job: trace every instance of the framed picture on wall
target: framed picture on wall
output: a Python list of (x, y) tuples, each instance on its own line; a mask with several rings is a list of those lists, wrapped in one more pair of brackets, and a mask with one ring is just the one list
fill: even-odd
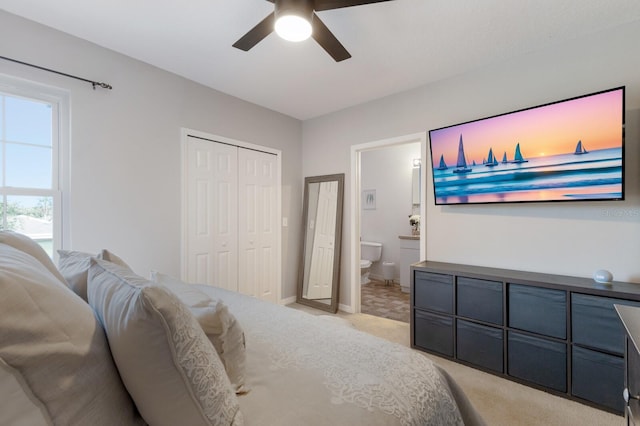
[(376, 191), (374, 190), (363, 190), (362, 195), (362, 209), (365, 210), (375, 210), (376, 208)]

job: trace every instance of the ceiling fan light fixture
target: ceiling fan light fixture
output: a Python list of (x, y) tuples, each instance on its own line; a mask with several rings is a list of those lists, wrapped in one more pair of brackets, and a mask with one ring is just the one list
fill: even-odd
[(274, 28), (277, 34), (282, 38), (289, 41), (296, 42), (302, 41), (308, 39), (312, 33), (313, 1), (309, 0), (275, 0), (275, 21)]
[(275, 31), (280, 37), (288, 41), (295, 42), (303, 41), (309, 38), (312, 32), (312, 27), (310, 22), (303, 17), (292, 14), (281, 16), (275, 21)]

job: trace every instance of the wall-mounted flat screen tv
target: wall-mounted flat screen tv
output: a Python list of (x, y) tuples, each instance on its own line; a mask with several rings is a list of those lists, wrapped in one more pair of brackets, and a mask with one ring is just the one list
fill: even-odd
[(625, 87), (612, 89), (429, 131), (435, 199), (435, 205), (492, 203), (603, 200), (624, 200), (624, 111)]

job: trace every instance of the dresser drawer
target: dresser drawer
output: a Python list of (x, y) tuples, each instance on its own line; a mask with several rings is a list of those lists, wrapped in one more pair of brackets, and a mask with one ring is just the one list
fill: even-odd
[(580, 347), (575, 345), (572, 349), (572, 395), (605, 406), (622, 414), (624, 410), (624, 402), (622, 395), (624, 388), (624, 358)]
[(450, 316), (442, 315), (424, 311), (414, 310), (414, 341), (416, 346), (452, 357), (454, 352), (453, 347), (453, 318)]
[(414, 288), (415, 306), (419, 308), (431, 310), (446, 313), (453, 313), (453, 277), (450, 275), (430, 273), (419, 271), (415, 271), (414, 282)]
[(457, 277), (457, 315), (499, 325), (503, 325), (503, 287), (502, 282), (484, 280), (462, 277)]
[(566, 339), (567, 303), (565, 291), (517, 284), (508, 284), (509, 316), (508, 323), (511, 327), (547, 336)]
[(521, 379), (562, 392), (567, 392), (567, 344), (514, 332), (508, 331), (508, 374)]
[(574, 343), (623, 355), (624, 351), (625, 330), (614, 308), (613, 304), (639, 306), (640, 303), (636, 302), (606, 297), (572, 293), (571, 299), (572, 311), (572, 339)]
[(501, 373), (503, 372), (503, 353), (504, 345), (503, 330), (462, 320), (457, 320), (457, 358), (464, 361)]

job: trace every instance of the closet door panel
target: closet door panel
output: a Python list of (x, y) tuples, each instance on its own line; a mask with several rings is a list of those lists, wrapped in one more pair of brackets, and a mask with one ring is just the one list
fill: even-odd
[(238, 193), (237, 158), (237, 148), (229, 145), (189, 137), (187, 149), (187, 178), (189, 183), (187, 193), (187, 281), (195, 283), (201, 283), (214, 285), (234, 291), (238, 290), (238, 277), (237, 236), (238, 228), (237, 215)]
[(275, 261), (273, 255), (277, 245), (276, 191), (277, 178), (276, 173), (276, 156), (262, 152), (243, 148), (238, 148), (238, 160), (239, 202), (238, 209), (239, 229), (238, 233), (239, 255), (239, 292), (265, 300), (277, 302), (277, 278)]

